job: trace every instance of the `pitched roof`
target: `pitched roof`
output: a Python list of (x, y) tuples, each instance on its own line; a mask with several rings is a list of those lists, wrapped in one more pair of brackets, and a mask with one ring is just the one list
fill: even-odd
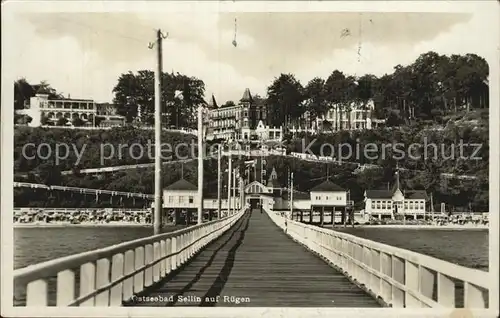
[(310, 190), (311, 192), (328, 191), (345, 191), (343, 188), (337, 185), (329, 180), (327, 180), (322, 183), (314, 187)]
[(243, 102), (252, 102), (253, 100), (249, 89), (247, 88), (246, 88), (242, 97), (240, 101)]
[(186, 190), (188, 191), (193, 190), (197, 190), (197, 186), (196, 186), (189, 182), (184, 179), (181, 179), (171, 184), (165, 188), (165, 190), (176, 191), (181, 191)]
[(392, 199), (393, 195), (393, 192), (388, 190), (366, 190), (366, 197), (372, 199)]
[(212, 93), (211, 99), (208, 104), (208, 108), (211, 109), (216, 109), (218, 108), (218, 104), (217, 103), (214, 95)]
[(405, 198), (408, 199), (422, 199), (427, 200), (428, 198), (427, 194), (425, 190), (411, 190), (405, 192)]

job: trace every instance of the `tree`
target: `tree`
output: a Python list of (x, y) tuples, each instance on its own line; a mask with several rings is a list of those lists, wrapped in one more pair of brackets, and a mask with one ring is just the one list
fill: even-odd
[(339, 129), (342, 130), (343, 128), (342, 121), (342, 117), (343, 111), (347, 102), (347, 91), (349, 85), (345, 75), (340, 71), (334, 70), (331, 74), (327, 79), (325, 85), (326, 95), (326, 99), (329, 105), (335, 109), (335, 114), (336, 118), (334, 124), (335, 130)]
[(24, 109), (25, 105), (26, 102), (30, 100), (30, 98), (34, 96), (35, 94), (33, 87), (29, 84), (25, 78), (22, 78), (14, 82), (14, 109)]
[(41, 164), (35, 169), (35, 173), (38, 177), (37, 176), (37, 181), (42, 184), (51, 185), (56, 185), (60, 184), (61, 178), (61, 172), (58, 166), (52, 161), (48, 162), (46, 162)]
[[(174, 125), (179, 127), (183, 127), (193, 125), (195, 111), (198, 105), (205, 104), (204, 97), (205, 87), (203, 81), (196, 78), (180, 74), (162, 73), (162, 96), (164, 120), (165, 125)], [(127, 122), (131, 122), (140, 116), (141, 121), (150, 124), (154, 124), (154, 72), (147, 70), (141, 70), (135, 74), (131, 72), (122, 75), (118, 78), (118, 82), (113, 90), (114, 96), (113, 102), (119, 106), (118, 113), (126, 117)], [(182, 91), (182, 99), (175, 96), (175, 91)]]
[(307, 85), (305, 89), (305, 97), (307, 101), (306, 107), (309, 112), (310, 119), (315, 119), (322, 116), (326, 114), (328, 110), (328, 105), (326, 100), (325, 83), (323, 79), (316, 77), (310, 81)]
[(301, 104), (304, 99), (304, 90), (299, 81), (295, 79), (294, 75), (290, 74), (282, 74), (274, 80), (272, 84), (268, 87), (267, 92), (268, 97), (267, 99), (269, 107), (268, 111), (271, 116), (271, 124), (278, 127), (282, 125), (288, 126), (292, 120), (297, 119), (303, 114), (304, 110), (301, 106)]

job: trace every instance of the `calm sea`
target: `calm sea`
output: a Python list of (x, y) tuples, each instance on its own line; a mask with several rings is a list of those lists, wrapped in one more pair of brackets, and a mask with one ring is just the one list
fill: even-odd
[[(87, 227), (21, 228), (14, 229), (14, 268), (16, 269), (57, 258), (83, 252), (89, 251), (132, 240), (148, 236), (153, 235), (153, 227), (106, 227)], [(164, 228), (164, 232), (171, 232), (184, 226), (174, 226)]]
[(342, 228), (338, 227), (336, 230), (352, 234), (364, 238), (424, 254), (467, 267), (488, 271), (489, 247), (488, 229), (463, 230), (457, 229), (402, 229), (364, 228)]

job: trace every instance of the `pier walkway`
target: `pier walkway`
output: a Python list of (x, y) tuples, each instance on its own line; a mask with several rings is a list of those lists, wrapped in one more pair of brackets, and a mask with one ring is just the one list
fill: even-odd
[(370, 307), (389, 306), (401, 308), (494, 308), (497, 284), (494, 273), (464, 267), (425, 255), (343, 233), (287, 219), (283, 212), (255, 210), (251, 211), (240, 210), (222, 218), (177, 230), (57, 259), (14, 270), (14, 284), (21, 306), (148, 306), (152, 307), (181, 306), (321, 307)]
[(273, 223), (267, 213), (255, 210), (245, 214), (231, 229), (206, 248), (182, 269), (182, 271), (170, 280), (143, 293), (153, 299), (161, 300), (151, 302), (139, 297), (127, 305), (136, 306), (212, 306), (305, 307), (380, 307), (376, 300), (367, 294), (320, 258), (289, 238), (284, 232)]

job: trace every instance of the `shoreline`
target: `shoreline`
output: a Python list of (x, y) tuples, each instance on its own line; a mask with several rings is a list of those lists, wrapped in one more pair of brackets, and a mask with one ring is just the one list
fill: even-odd
[(85, 223), (73, 224), (68, 222), (52, 223), (45, 223), (39, 222), (41, 223), (13, 223), (13, 229), (20, 228), (52, 228), (75, 227), (133, 227), (151, 227), (154, 225), (150, 224), (141, 223), (123, 222), (98, 223), (90, 223), (92, 222)]

